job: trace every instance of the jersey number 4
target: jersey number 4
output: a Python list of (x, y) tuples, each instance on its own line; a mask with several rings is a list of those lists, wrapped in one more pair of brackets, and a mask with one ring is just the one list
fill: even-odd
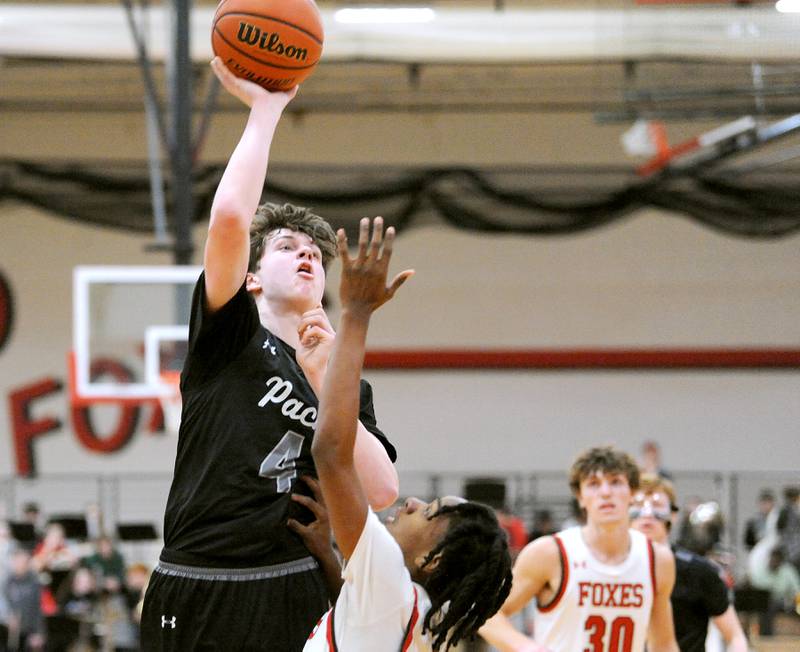
[(588, 617), (585, 623), (585, 630), (590, 632), (588, 641), (590, 645), (584, 652), (630, 652), (632, 647), (634, 626), (633, 620), (626, 616), (619, 616), (612, 621), (607, 646), (604, 645), (607, 622), (602, 616), (593, 615)]
[(296, 476), (296, 460), (300, 455), (305, 437), (292, 431), (287, 431), (278, 443), (268, 454), (262, 462), (259, 471), (259, 476), (276, 480), (278, 493), (287, 493), (291, 491), (292, 481)]

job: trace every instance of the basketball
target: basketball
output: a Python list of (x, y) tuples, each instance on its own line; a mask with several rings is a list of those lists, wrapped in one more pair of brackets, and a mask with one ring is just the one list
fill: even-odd
[(321, 56), (324, 36), (321, 14), (313, 0), (222, 0), (218, 6), (213, 19), (212, 38), (212, 48), (234, 75), (252, 81), (269, 90), (288, 90), (307, 78), (313, 71)]

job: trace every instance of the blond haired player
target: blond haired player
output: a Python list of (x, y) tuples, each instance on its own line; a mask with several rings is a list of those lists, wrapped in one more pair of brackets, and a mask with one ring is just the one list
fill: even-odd
[[(670, 599), (675, 577), (675, 562), (668, 547), (650, 543), (641, 533), (629, 529), (628, 510), (639, 481), (638, 467), (630, 456), (611, 447), (596, 447), (583, 452), (573, 464), (570, 474), (570, 486), (586, 516), (586, 524), (535, 540), (523, 549), (515, 563), (511, 593), (499, 613), (486, 623), (480, 632), (487, 641), (504, 652), (643, 652), (646, 643), (649, 652), (678, 652), (674, 636)], [(516, 630), (507, 619), (534, 598), (534, 640)]]
[[(710, 620), (716, 625), (726, 643), (728, 652), (746, 652), (748, 648), (747, 641), (734, 608), (730, 601), (730, 593), (720, 574), (720, 570), (710, 561), (685, 549), (673, 548), (676, 564), (676, 584), (671, 596), (675, 619), (676, 636), (681, 652), (704, 652), (706, 645), (706, 637)], [(635, 493), (630, 513), (632, 527), (642, 532), (652, 541), (669, 546), (669, 533), (678, 511), (675, 491), (671, 482), (654, 474), (646, 474), (641, 477), (640, 489)]]

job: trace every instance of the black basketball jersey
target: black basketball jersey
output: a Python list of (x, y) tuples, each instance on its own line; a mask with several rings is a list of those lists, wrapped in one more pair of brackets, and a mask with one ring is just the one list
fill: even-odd
[[(308, 511), (290, 499), (291, 492), (310, 493), (299, 477), (305, 474), (316, 476), (310, 449), (317, 412), (317, 399), (295, 358), (295, 350), (262, 326), (254, 300), (243, 286), (225, 306), (210, 315), (205, 309), (204, 275), (200, 276), (193, 297), (188, 351), (181, 377), (182, 413), (174, 475), (165, 513), (163, 561), (185, 565), (242, 568), (279, 564), (309, 555), (300, 538), (285, 526), (288, 517), (309, 521)], [(395, 450), (376, 425), (369, 384), (362, 380), (360, 420), (383, 444), (393, 462), (396, 458)]]
[(682, 548), (674, 548), (676, 567), (676, 581), (671, 597), (676, 637), (681, 652), (704, 652), (709, 619), (720, 615), (726, 611), (730, 603), (729, 590), (724, 582), (716, 565), (709, 560)]

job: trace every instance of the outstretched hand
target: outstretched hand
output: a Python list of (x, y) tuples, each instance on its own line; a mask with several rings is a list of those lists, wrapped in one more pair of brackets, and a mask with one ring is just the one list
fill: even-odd
[(394, 227), (389, 227), (383, 236), (383, 218), (377, 217), (373, 220), (372, 239), (369, 238), (370, 221), (367, 217), (360, 220), (358, 250), (355, 258), (350, 257), (347, 246), (347, 239), (343, 228), (337, 232), (337, 245), (342, 264), (342, 273), (340, 287), (340, 298), (342, 310), (367, 316), (393, 297), (399, 287), (414, 274), (414, 270), (406, 270), (397, 274), (388, 286), (386, 282), (395, 234)]
[(236, 76), (229, 70), (220, 57), (216, 56), (211, 62), (212, 69), (222, 85), (229, 93), (236, 97), (250, 108), (257, 100), (262, 99), (274, 104), (278, 110), (282, 111), (285, 107), (295, 96), (299, 87), (296, 86), (287, 91), (269, 91), (253, 82)]

